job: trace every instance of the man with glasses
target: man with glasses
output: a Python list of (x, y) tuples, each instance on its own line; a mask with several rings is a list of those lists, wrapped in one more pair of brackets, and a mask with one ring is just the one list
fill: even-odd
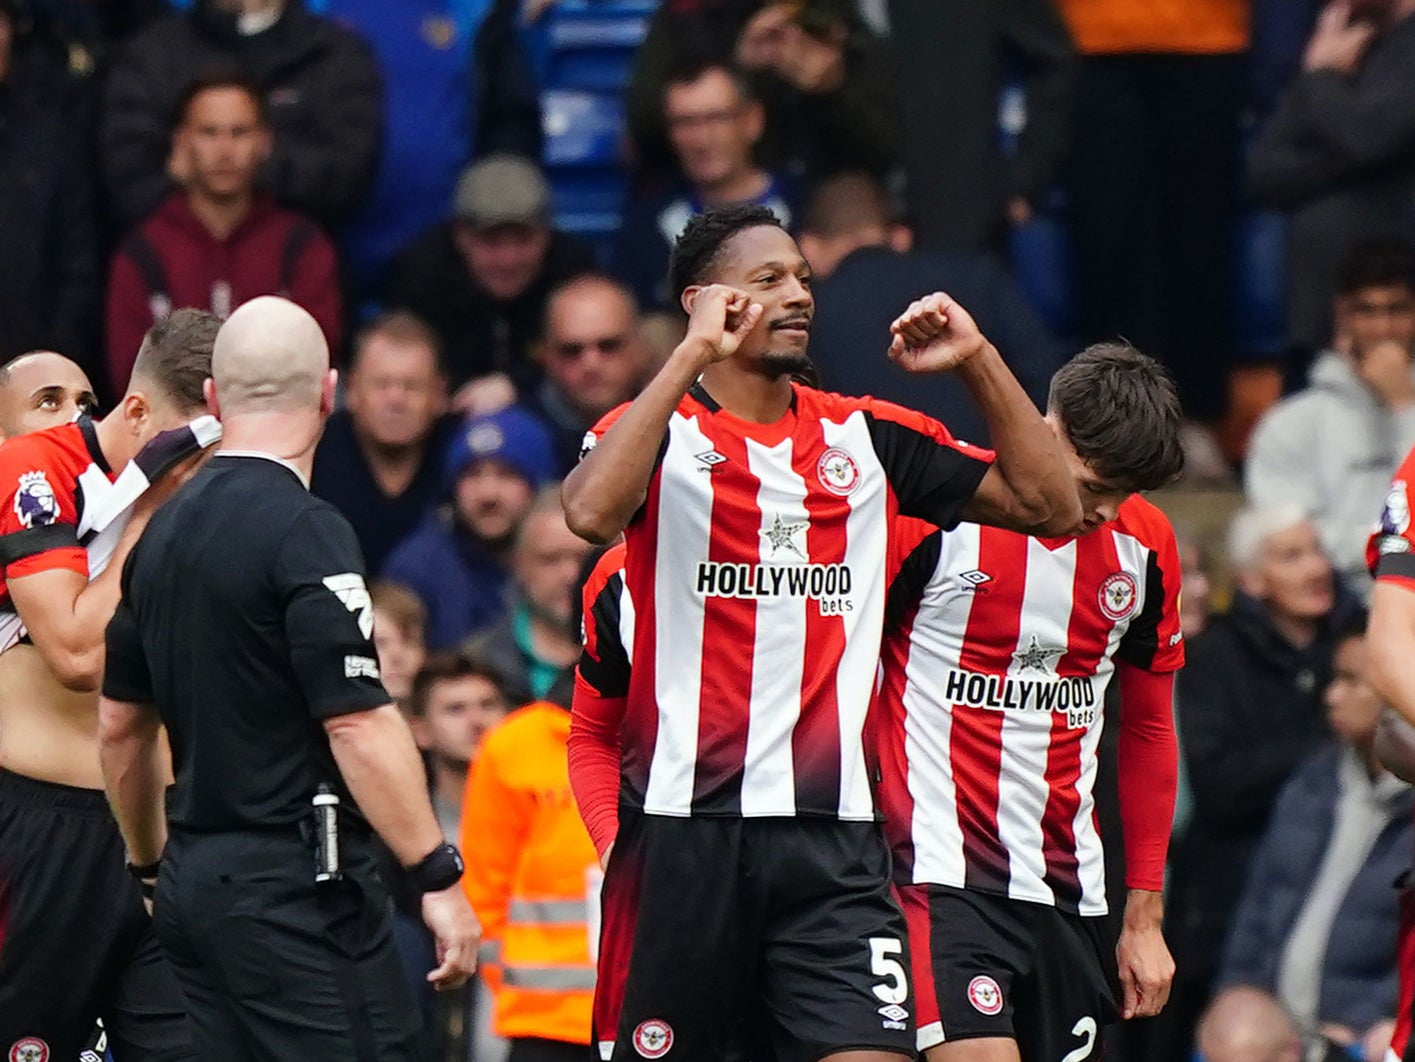
[(614, 273), (629, 284), (647, 312), (667, 310), (677, 301), (678, 293), (669, 291), (668, 268), (671, 246), (690, 219), (708, 208), (754, 203), (771, 209), (789, 231), (798, 203), (791, 187), (781, 177), (758, 167), (753, 152), (765, 129), (765, 112), (745, 75), (719, 60), (699, 60), (681, 65), (667, 80), (663, 98), (664, 125), (684, 183), (658, 198), (649, 198), (629, 207), (614, 255)]
[(607, 412), (637, 395), (649, 368), (650, 352), (639, 331), (637, 302), (626, 286), (606, 276), (587, 272), (555, 288), (547, 302), (543, 333), (536, 352), (546, 377), (525, 402), (551, 429), (560, 476), (567, 474), (577, 461), (583, 436)]

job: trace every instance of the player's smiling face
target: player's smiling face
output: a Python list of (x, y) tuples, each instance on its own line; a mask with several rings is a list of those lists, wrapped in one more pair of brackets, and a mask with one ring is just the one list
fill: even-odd
[(745, 292), (763, 307), (761, 320), (740, 346), (734, 358), (745, 368), (779, 376), (811, 368), (807, 349), (814, 310), (810, 268), (792, 236), (776, 226), (760, 226), (740, 231), (727, 241), (711, 280)]

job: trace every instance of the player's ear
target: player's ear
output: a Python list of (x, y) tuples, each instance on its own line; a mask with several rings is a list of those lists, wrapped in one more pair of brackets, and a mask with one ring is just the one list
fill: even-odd
[(218, 398), (213, 378), (207, 377), (203, 383), (203, 395), (210, 413), (219, 420), (221, 416)]
[(122, 398), (121, 411), (126, 426), (131, 434), (138, 436), (142, 436), (152, 413), (151, 406), (145, 395), (139, 391), (131, 391)]
[(703, 285), (689, 285), (682, 293), (680, 297), (680, 303), (687, 314), (691, 316), (697, 298), (703, 289)]
[(323, 417), (329, 417), (335, 410), (339, 370), (330, 368), (322, 381), (320, 401), (320, 412)]

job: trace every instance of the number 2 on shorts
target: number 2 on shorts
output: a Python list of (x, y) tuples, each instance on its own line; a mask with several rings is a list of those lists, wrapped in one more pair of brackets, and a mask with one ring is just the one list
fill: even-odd
[(1083, 1062), (1091, 1057), (1091, 1051), (1094, 1046), (1098, 1029), (1095, 1019), (1089, 1016), (1079, 1019), (1071, 1031), (1073, 1035), (1085, 1037), (1086, 1042), (1081, 1046), (1071, 1051), (1064, 1056), (1061, 1062)]
[(873, 994), (884, 1004), (903, 1004), (908, 996), (907, 976), (904, 967), (893, 956), (901, 955), (903, 950), (901, 941), (896, 938), (873, 937), (868, 939), (871, 955), (870, 966), (872, 975), (885, 979), (873, 987)]

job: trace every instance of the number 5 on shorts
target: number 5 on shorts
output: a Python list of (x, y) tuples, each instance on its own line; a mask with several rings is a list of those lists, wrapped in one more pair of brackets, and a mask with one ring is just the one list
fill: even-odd
[(873, 987), (873, 994), (884, 1004), (903, 1004), (908, 996), (907, 974), (901, 963), (891, 956), (901, 955), (903, 950), (901, 941), (896, 938), (873, 937), (868, 939), (871, 955), (871, 974), (884, 979)]

